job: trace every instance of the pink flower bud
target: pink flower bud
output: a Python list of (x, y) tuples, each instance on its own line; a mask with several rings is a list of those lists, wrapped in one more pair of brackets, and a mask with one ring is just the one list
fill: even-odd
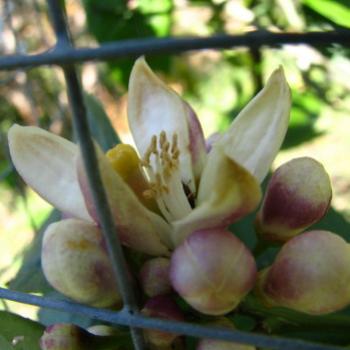
[(40, 339), (40, 346), (42, 350), (83, 350), (82, 337), (85, 331), (76, 326), (71, 324), (56, 324), (46, 328), (43, 335)]
[(102, 234), (96, 226), (87, 222), (75, 219), (67, 219), (50, 225), (44, 233), (41, 261), (44, 274), (49, 283), (58, 291), (76, 301), (98, 307), (105, 307), (120, 304), (121, 299), (116, 284), (110, 261), (104, 245)]
[(350, 304), (350, 245), (339, 236), (327, 231), (310, 231), (293, 238), (284, 245), (271, 266), (259, 272), (257, 292), (263, 302), (269, 306), (282, 306), (310, 314), (325, 314), (339, 310)]
[(151, 297), (155, 296), (169, 293), (171, 290), (171, 286), (169, 276), (170, 259), (159, 257), (147, 261), (142, 267), (139, 275), (141, 284), (144, 291), (147, 296)]
[[(183, 315), (181, 311), (175, 302), (168, 296), (163, 295), (154, 297), (148, 300), (141, 312), (146, 316), (165, 319), (177, 321), (184, 321)], [(145, 334), (146, 338), (150, 344), (155, 346), (164, 347), (168, 346), (180, 335), (156, 330), (145, 330)]]
[(253, 286), (256, 278), (256, 265), (253, 256), (241, 241), (230, 232), (220, 229), (212, 229), (214, 230), (197, 231), (193, 233), (176, 249), (171, 258), (170, 277), (173, 288), (195, 309), (205, 314), (214, 315), (222, 315), (233, 310)]
[[(250, 345), (245, 345), (232, 342), (225, 341), (214, 339), (205, 339), (205, 338), (200, 340), (197, 346), (196, 350), (255, 350), (255, 347)], [(235, 329), (234, 324), (233, 326), (232, 322), (225, 318), (221, 318), (211, 325), (216, 326), (220, 326), (221, 328), (225, 327), (228, 328)]]
[(332, 195), (331, 183), (328, 175), (322, 165), (314, 159), (306, 157), (294, 159), (282, 165), (276, 170), (271, 178), (261, 207), (258, 213), (256, 221), (256, 228), (258, 233), (262, 235), (265, 239), (277, 241), (285, 241), (298, 234), (322, 218), (328, 210)]

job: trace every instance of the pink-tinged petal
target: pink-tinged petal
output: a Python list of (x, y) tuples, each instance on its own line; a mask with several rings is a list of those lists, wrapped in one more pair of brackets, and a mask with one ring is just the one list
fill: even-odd
[(136, 61), (131, 74), (129, 83), (128, 104), (128, 117), (130, 128), (141, 157), (144, 156), (150, 144), (153, 135), (159, 136), (162, 130), (166, 132), (168, 139), (171, 139), (175, 132), (178, 137), (178, 145), (180, 152), (179, 156), (182, 180), (191, 190), (194, 194), (196, 187), (196, 179), (199, 175), (204, 164), (206, 156), (204, 136), (201, 127), (195, 114), (187, 103), (184, 102), (173, 90), (168, 87), (154, 74), (145, 61), (143, 56)]
[(252, 211), (256, 208), (261, 198), (261, 190), (256, 178), (233, 160), (226, 156), (224, 152), (220, 146), (215, 145), (208, 156), (208, 160), (204, 169), (199, 186), (198, 196), (196, 202), (196, 206), (189, 215), (180, 220), (173, 222), (173, 239), (176, 246), (184, 240), (188, 234), (200, 229), (204, 229), (224, 227), (237, 220)]
[[(163, 218), (146, 208), (140, 201), (130, 187), (126, 184), (118, 173), (114, 170), (106, 157), (100, 149), (96, 146), (97, 155), (99, 164), (99, 169), (106, 192), (109, 204), (117, 226), (117, 231), (123, 244), (136, 250), (144, 252), (151, 255), (168, 255), (170, 246), (170, 228), (169, 224), (165, 222)], [(88, 180), (80, 153), (78, 159), (78, 175), (83, 194), (85, 198), (89, 212), (94, 219), (98, 222), (97, 212), (93, 202), (90, 188), (88, 184)]]
[(330, 205), (332, 195), (332, 191), (330, 179), (322, 164), (311, 158), (305, 157), (296, 158), (280, 166), (273, 174), (269, 182), (264, 198), (263, 203), (257, 215), (255, 224), (257, 232), (266, 240), (281, 241), (287, 241), (321, 219), (326, 213)]
[(42, 268), (45, 276), (48, 281), (56, 290), (76, 301), (98, 307), (108, 307), (116, 304), (120, 305), (121, 299), (116, 284), (111, 263), (104, 243), (102, 234), (96, 225), (76, 219), (67, 219), (50, 225), (46, 230), (44, 234), (41, 258)]
[(78, 151), (78, 147), (74, 144), (67, 140), (37, 127), (24, 127), (17, 125), (13, 125), (8, 133), (8, 138), (11, 158), (16, 169), (26, 183), (36, 191), (41, 196), (55, 207), (63, 212), (78, 218), (90, 221), (93, 221), (87, 211), (79, 185), (76, 172), (76, 158)]
[(325, 314), (340, 310), (350, 304), (350, 246), (342, 237), (327, 231), (309, 231), (293, 238), (284, 245), (271, 266), (259, 272), (259, 281), (257, 287), (257, 294), (267, 306), (284, 306), (305, 313), (317, 315)]
[(220, 132), (216, 132), (212, 134), (206, 139), (206, 148), (208, 154), (211, 150), (215, 142), (216, 142), (221, 138), (222, 134)]
[(229, 129), (226, 131), (218, 142), (224, 147), (227, 156), (239, 163), (247, 169), (261, 181), (264, 179), (284, 139), (288, 126), (291, 103), (290, 91), (283, 72), (282, 68), (278, 68), (272, 75), (265, 86), (241, 112), (235, 119)]
[(176, 249), (172, 255), (170, 269), (170, 278), (173, 288), (195, 309), (205, 314), (212, 315), (223, 315), (233, 310), (254, 285), (256, 277), (256, 265), (253, 256), (240, 240), (230, 232), (220, 229), (215, 230), (209, 230), (197, 231), (193, 233), (180, 245)]

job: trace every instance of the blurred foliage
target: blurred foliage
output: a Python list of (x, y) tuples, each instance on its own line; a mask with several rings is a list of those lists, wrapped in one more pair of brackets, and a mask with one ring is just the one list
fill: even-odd
[(11, 350), (15, 349), (26, 350), (40, 350), (39, 344), (39, 340), (44, 330), (44, 327), (38, 323), (34, 322), (30, 320), (8, 312), (0, 311), (0, 327), (1, 331), (0, 336), (0, 346), (1, 350)]
[[(285, 45), (280, 47), (253, 49), (240, 48), (220, 51), (207, 50), (175, 55), (148, 55), (147, 60), (151, 67), (179, 92), (195, 109), (202, 122), (206, 135), (226, 128), (250, 99), (259, 91), (274, 68), (283, 65), (292, 90), (293, 99), (290, 124), (283, 148), (291, 150), (327, 134), (329, 129), (320, 127), (320, 121), (350, 113), (350, 49), (336, 45), (328, 46)], [(77, 45), (88, 45), (135, 38), (198, 35), (211, 35), (219, 33), (240, 34), (253, 30), (290, 31), (301, 32), (350, 28), (350, 8), (347, 0), (147, 0), (83, 0), (79, 1), (66, 1), (68, 19)], [(0, 209), (0, 221), (4, 227), (11, 217), (16, 218), (16, 202), (28, 198), (28, 190), (13, 169), (9, 157), (6, 132), (13, 123), (38, 125), (69, 138), (72, 137), (70, 114), (61, 73), (54, 68), (0, 73), (0, 190), (12, 197), (2, 203), (7, 210)], [(82, 82), (88, 91), (85, 95), (90, 127), (95, 138), (105, 151), (120, 141), (111, 126), (123, 126), (120, 117), (129, 76), (134, 59), (122, 59), (82, 68)], [(347, 327), (350, 321), (349, 310), (317, 320), (284, 310), (271, 309), (268, 313), (251, 295), (238, 311), (229, 316), (240, 330), (263, 330), (276, 334), (343, 345), (350, 343)], [(44, 51), (55, 41), (46, 16), (46, 6), (43, 0), (25, 2), (14, 0), (12, 7), (2, 7), (0, 13), (1, 27), (0, 54)], [(31, 246), (21, 247), (19, 232), (7, 233), (18, 246), (19, 252), (10, 265), (18, 264), (17, 274), (0, 283), (16, 290), (52, 295), (53, 290), (46, 282), (40, 268), (40, 250), (43, 231), (50, 222), (58, 220), (59, 213), (54, 210), (40, 229), (32, 225), (36, 234)], [(7, 312), (0, 316), (0, 349), (12, 349), (12, 323), (27, 333), (34, 326), (29, 342), (43, 330), (40, 325), (32, 325), (25, 320), (15, 321)], [(314, 227), (335, 231), (349, 242), (349, 222), (333, 207), (327, 216)], [(91, 319), (41, 309), (37, 318), (45, 325), (56, 321), (73, 322), (85, 327), (92, 324)], [(256, 237), (252, 224), (253, 214), (230, 227), (252, 250), (256, 248)], [(261, 268), (271, 263), (279, 247), (268, 246), (259, 247), (258, 264)], [(36, 210), (33, 216), (41, 221), (50, 211), (46, 208)], [(188, 338), (189, 348), (194, 348), (195, 340)], [(299, 325), (309, 323), (301, 332)], [(350, 178), (346, 178), (346, 184), (350, 189)], [(7, 266), (0, 266), (0, 271), (6, 271)], [(121, 135), (124, 128), (118, 128)]]

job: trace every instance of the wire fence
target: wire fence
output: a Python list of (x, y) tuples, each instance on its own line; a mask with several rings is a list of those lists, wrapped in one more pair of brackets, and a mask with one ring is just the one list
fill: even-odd
[(304, 341), (233, 330), (215, 328), (184, 322), (178, 322), (146, 317), (139, 313), (134, 292), (128, 280), (126, 265), (120, 242), (115, 234), (116, 228), (110, 210), (99, 172), (93, 142), (90, 135), (83, 98), (82, 90), (74, 64), (81, 62), (114, 59), (129, 56), (137, 56), (148, 53), (171, 53), (208, 48), (223, 49), (231, 49), (238, 46), (257, 48), (265, 45), (272, 46), (276, 45), (305, 43), (315, 46), (323, 46), (335, 43), (350, 46), (350, 31), (346, 30), (326, 32), (300, 33), (273, 33), (261, 31), (237, 36), (226, 35), (202, 38), (177, 38), (130, 40), (111, 43), (94, 48), (74, 48), (70, 36), (63, 9), (59, 0), (47, 0), (48, 5), (54, 30), (58, 42), (50, 51), (35, 55), (15, 55), (0, 57), (0, 70), (27, 69), (44, 65), (59, 65), (64, 72), (69, 100), (73, 115), (73, 124), (81, 149), (85, 168), (87, 172), (95, 206), (98, 211), (99, 220), (107, 245), (116, 278), (124, 304), (123, 310), (117, 312), (85, 306), (77, 303), (36, 296), (6, 289), (0, 287), (0, 298), (88, 316), (94, 319), (109, 322), (113, 324), (129, 326), (135, 349), (141, 350), (146, 348), (142, 332), (143, 328), (156, 329), (191, 336), (227, 340), (272, 349), (295, 350), (336, 350), (340, 347), (323, 345)]

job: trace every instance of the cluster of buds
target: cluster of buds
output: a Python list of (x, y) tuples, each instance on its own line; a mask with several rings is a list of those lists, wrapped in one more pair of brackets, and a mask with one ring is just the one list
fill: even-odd
[(282, 306), (302, 312), (315, 315), (325, 314), (339, 310), (350, 304), (350, 245), (339, 236), (331, 232), (319, 230), (304, 231), (323, 217), (329, 208), (332, 195), (331, 183), (328, 175), (322, 165), (313, 159), (305, 157), (294, 159), (278, 168), (271, 177), (260, 209), (257, 215), (255, 223), (257, 232), (260, 238), (284, 244), (271, 265), (259, 272), (256, 293), (264, 304), (268, 306)]
[[(141, 57), (135, 64), (130, 79), (128, 109), (130, 126), (137, 148), (122, 143), (105, 153), (96, 145), (97, 163), (121, 244), (142, 254), (144, 265), (130, 268), (128, 274), (133, 283), (142, 286), (143, 315), (178, 321), (186, 320), (186, 315), (175, 301), (182, 297), (193, 314), (220, 317), (234, 311), (253, 288), (267, 306), (283, 306), (312, 314), (321, 314), (338, 310), (350, 303), (350, 256), (347, 243), (337, 235), (326, 231), (303, 232), (323, 217), (329, 208), (332, 192), (329, 178), (321, 164), (310, 158), (296, 158), (278, 168), (272, 176), (255, 221), (258, 238), (284, 244), (272, 266), (258, 272), (254, 256), (241, 240), (227, 227), (257, 209), (262, 197), (260, 185), (281, 145), (287, 129), (290, 105), (290, 92), (281, 68), (274, 72), (264, 88), (237, 117), (227, 131), (205, 141), (198, 119), (190, 106), (160, 80)], [(121, 301), (101, 230), (101, 226), (80, 151), (73, 143), (38, 128), (13, 126), (9, 132), (9, 145), (13, 163), (26, 182), (64, 214), (65, 219), (50, 225), (44, 235), (42, 251), (42, 268), (49, 283), (63, 294), (79, 302), (99, 307), (121, 307)], [(148, 331), (144, 334), (153, 349), (169, 349), (179, 335), (156, 331)], [(197, 350), (219, 349), (247, 350), (253, 347), (206, 339), (199, 342)], [(46, 331), (42, 341), (42, 349), (59, 349), (50, 338), (54, 335), (75, 334), (76, 328), (55, 327)], [(78, 345), (68, 342), (64, 349), (79, 349)]]

